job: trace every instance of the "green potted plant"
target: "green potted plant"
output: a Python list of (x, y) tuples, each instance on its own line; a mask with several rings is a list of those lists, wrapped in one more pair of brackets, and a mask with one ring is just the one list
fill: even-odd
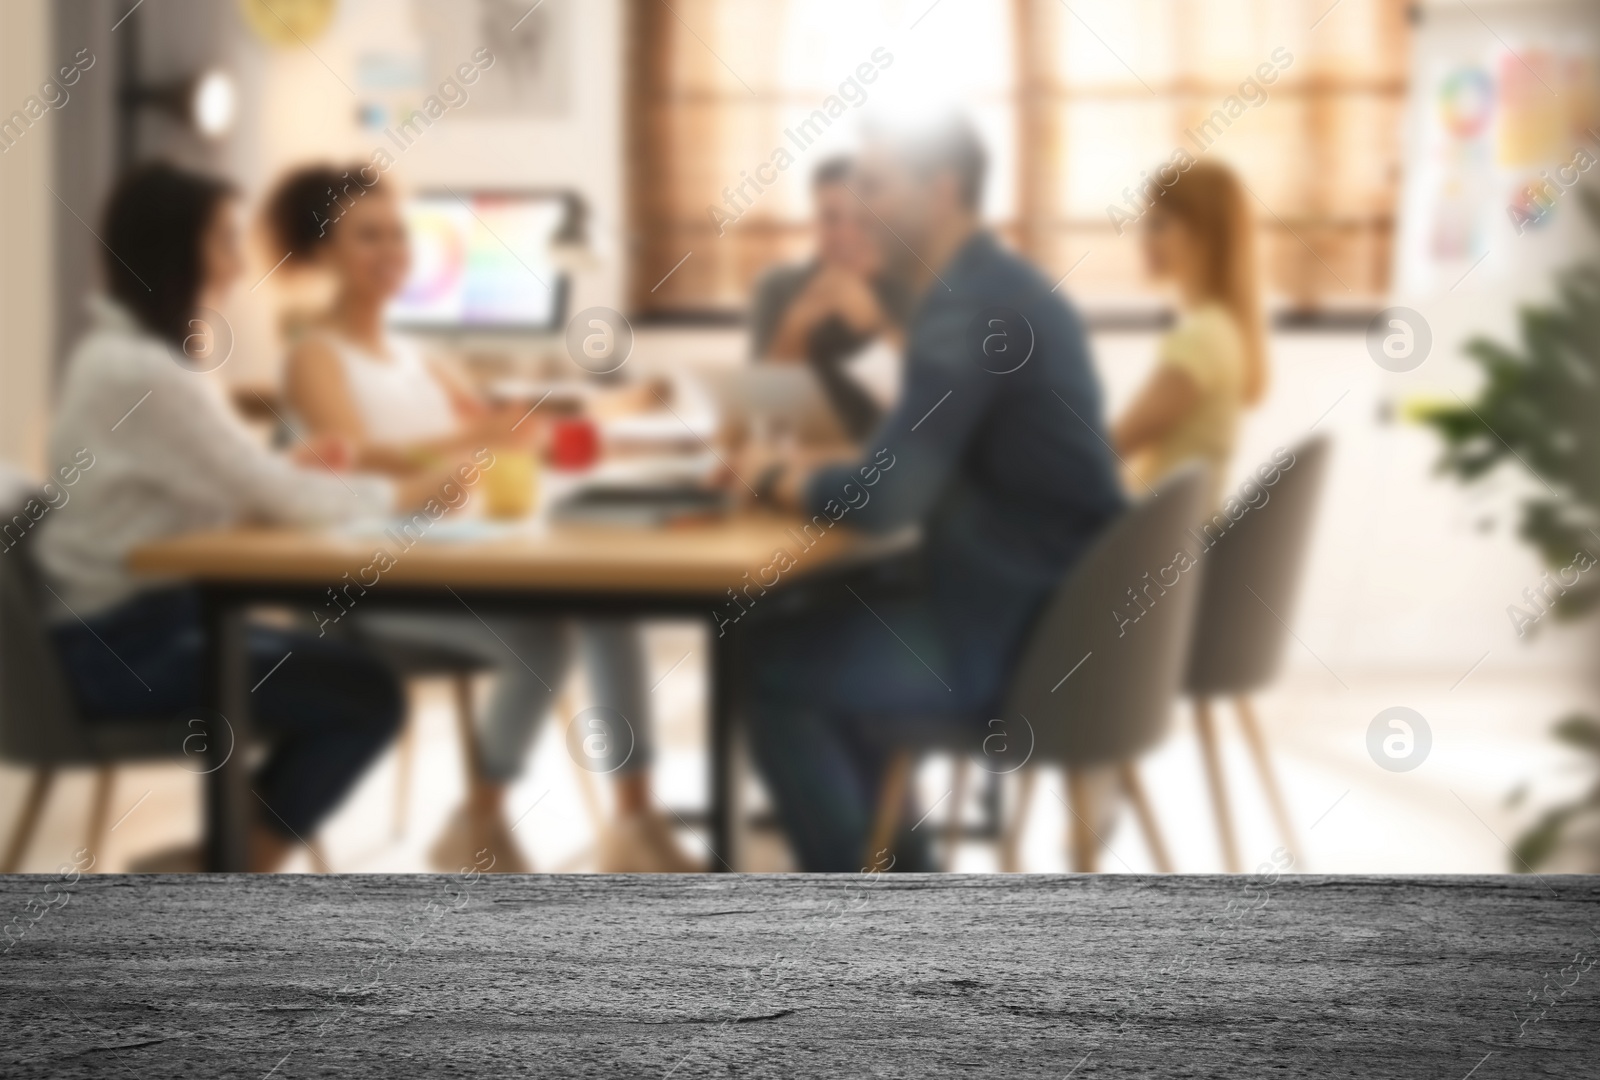
[[(1480, 336), (1469, 341), (1463, 351), (1482, 371), (1485, 380), (1475, 400), (1415, 407), (1412, 415), (1439, 434), (1445, 446), (1438, 470), (1468, 484), (1504, 464), (1525, 470), (1538, 482), (1536, 492), (1521, 503), (1518, 534), (1535, 548), (1550, 571), (1510, 614), (1524, 631), (1547, 614), (1558, 619), (1578, 618), (1600, 606), (1600, 569), (1592, 569), (1600, 555), (1600, 259), (1592, 258), (1558, 272), (1553, 302), (1521, 309), (1518, 345), (1507, 345)], [(1558, 857), (1600, 871), (1600, 720), (1579, 714), (1565, 717), (1553, 727), (1556, 738), (1583, 752), (1595, 770), (1595, 781), (1574, 801), (1547, 810), (1514, 845), (1513, 869), (1536, 868)], [(1600, 227), (1600, 196), (1588, 189), (1577, 193), (1591, 222)]]

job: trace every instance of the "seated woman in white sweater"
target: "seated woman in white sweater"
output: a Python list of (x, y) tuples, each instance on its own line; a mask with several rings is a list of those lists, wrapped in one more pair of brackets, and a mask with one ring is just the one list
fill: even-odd
[[(250, 520), (315, 525), (421, 505), (449, 478), (442, 473), (398, 481), (303, 467), (262, 447), (237, 418), (219, 382), (192, 363), (201, 308), (218, 308), (243, 269), (235, 199), (223, 182), (155, 164), (124, 177), (109, 200), (101, 229), (105, 293), (93, 301), (94, 324), (69, 359), (50, 441), (51, 460), (72, 461), (86, 448), (95, 463), (81, 472), (70, 504), (41, 523), (32, 553), (62, 606), (52, 634), (79, 704), (90, 723), (180, 713), (202, 706), (202, 626), (196, 593), (189, 587), (134, 581), (124, 568), (129, 550), (162, 537)], [(395, 732), (401, 713), (400, 691), (391, 675), (367, 654), (329, 639), (253, 625), (247, 636), (255, 718), (273, 746), (252, 786), (265, 806), (251, 831), (250, 869), (278, 868), (300, 838), (309, 838)]]
[[(386, 180), (362, 185), (370, 170), (309, 166), (285, 176), (266, 201), (265, 218), (273, 263), (287, 258), (282, 274), (311, 269), (332, 280), (333, 304), (288, 355), (285, 391), (299, 423), (316, 436), (342, 439), (354, 461), (404, 477), (439, 453), (477, 445), (499, 432), (534, 430), (525, 406), (493, 408), (447, 366), (430, 364), (413, 343), (384, 329), (385, 309), (404, 283), (410, 266), (409, 240), (397, 200)], [(383, 612), (357, 616), (369, 632), (475, 651), (496, 670), (494, 694), (477, 722), (478, 756), (474, 785), (433, 847), (434, 865), (449, 870), (484, 845), (498, 853), (497, 869), (527, 869), (513, 838), (504, 800), (567, 669), (574, 644), (586, 663), (591, 700), (581, 715), (619, 716), (598, 766), (614, 777), (618, 815), (600, 835), (599, 867), (610, 872), (680, 872), (694, 869), (651, 804), (649, 700), (643, 649), (637, 624), (623, 619), (586, 619), (570, 626), (544, 617), (462, 613), (456, 614)]]

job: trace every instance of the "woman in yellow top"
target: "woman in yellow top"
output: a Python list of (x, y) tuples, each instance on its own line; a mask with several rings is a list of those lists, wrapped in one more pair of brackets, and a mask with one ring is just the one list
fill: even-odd
[(1198, 162), (1160, 193), (1147, 215), (1142, 245), (1150, 276), (1175, 288), (1181, 314), (1177, 326), (1161, 339), (1159, 365), (1114, 428), (1113, 439), (1141, 486), (1151, 485), (1180, 464), (1198, 457), (1211, 468), (1212, 505), (1219, 504), (1242, 410), (1261, 401), (1266, 385), (1266, 359), (1251, 218), (1243, 187), (1231, 169), (1218, 163)]

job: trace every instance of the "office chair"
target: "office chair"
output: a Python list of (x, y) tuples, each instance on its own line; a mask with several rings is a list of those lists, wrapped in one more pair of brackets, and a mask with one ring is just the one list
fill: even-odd
[(98, 768), (86, 847), (98, 856), (104, 845), (116, 765), (135, 761), (182, 757), (187, 739), (195, 733), (183, 716), (87, 723), (79, 711), (46, 628), (43, 584), (29, 552), (37, 537), (30, 533), (18, 544), (0, 552), (0, 759), (33, 769), (20, 818), (0, 860), (0, 873), (16, 873), (35, 830), (59, 768), (88, 765)]
[[(1070, 858), (1074, 871), (1093, 872), (1099, 843), (1090, 820), (1094, 817), (1090, 788), (1096, 775), (1110, 769), (1134, 810), (1157, 868), (1169, 872), (1172, 864), (1137, 772), (1136, 759), (1165, 735), (1185, 669), (1201, 587), (1201, 565), (1178, 571), (1174, 585), (1157, 580), (1188, 545), (1185, 530), (1199, 517), (1207, 494), (1205, 467), (1190, 464), (1166, 479), (1153, 494), (1112, 523), (1070, 570), (1036, 622), (1011, 677), (999, 719), (955, 749), (967, 755), (983, 750), (989, 771), (1020, 774), (1021, 792), (1001, 841), (1001, 869), (1015, 870), (1022, 818), (1032, 792), (1035, 765), (1047, 762), (1059, 763), (1067, 770)], [(885, 776), (868, 852), (872, 855), (892, 845), (912, 772), (912, 750), (902, 749), (893, 754)], [(996, 742), (996, 722), (1004, 723), (1004, 735)]]
[(1291, 851), (1295, 845), (1294, 830), (1248, 695), (1270, 682), (1277, 675), (1290, 634), (1288, 626), (1309, 543), (1311, 526), (1327, 466), (1329, 439), (1317, 435), (1292, 448), (1293, 463), (1267, 491), (1270, 499), (1261, 507), (1248, 510), (1201, 559), (1207, 566), (1196, 628), (1183, 690), (1193, 698), (1197, 727), (1226, 869), (1235, 873), (1241, 869), (1209, 699), (1231, 696), (1276, 823)]

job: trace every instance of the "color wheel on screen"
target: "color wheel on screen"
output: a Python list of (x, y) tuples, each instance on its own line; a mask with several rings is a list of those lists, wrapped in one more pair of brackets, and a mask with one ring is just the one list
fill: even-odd
[(566, 212), (561, 199), (552, 196), (478, 195), (460, 199), (450, 196), (422, 196), (409, 201), (405, 213), (412, 250), (412, 271), (390, 314), (391, 321), (405, 326), (547, 329), (557, 315), (555, 287), (560, 273), (550, 260), (550, 246)]

